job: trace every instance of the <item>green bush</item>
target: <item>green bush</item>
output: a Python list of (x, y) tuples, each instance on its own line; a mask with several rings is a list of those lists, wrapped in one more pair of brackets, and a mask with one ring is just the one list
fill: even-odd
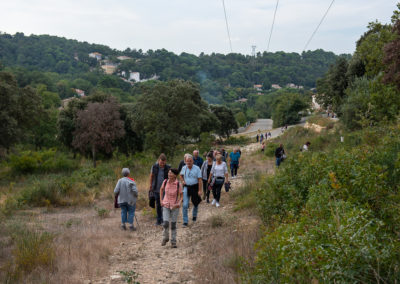
[(264, 151), (266, 156), (270, 157), (274, 157), (275, 156), (275, 152), (276, 148), (280, 147), (278, 146), (280, 145), (275, 143), (269, 142), (266, 145), (265, 149)]
[[(315, 280), (326, 283), (331, 282), (370, 282), (381, 281), (391, 283), (400, 277), (400, 242), (398, 235), (400, 228), (400, 194), (399, 190), (400, 180), (400, 129), (396, 127), (386, 127), (366, 130), (352, 134), (350, 141), (356, 141), (357, 147), (353, 147), (354, 142), (339, 144), (337, 148), (324, 152), (301, 152), (289, 158), (276, 173), (257, 189), (257, 205), (262, 218), (269, 228), (264, 237), (258, 242), (256, 267), (251, 281), (260, 282), (306, 283)], [(325, 144), (325, 138), (321, 138), (321, 145)]]
[(10, 156), (10, 160), (9, 164), (13, 172), (17, 174), (36, 173), (46, 173), (64, 171), (69, 171), (74, 169), (78, 166), (76, 162), (68, 158), (66, 154), (61, 152), (58, 152), (54, 149), (47, 149), (49, 150), (37, 151), (23, 151), (18, 154), (14, 154)]
[(236, 136), (231, 136), (227, 139), (226, 139), (223, 141), (222, 142), (223, 145), (244, 145), (249, 143), (253, 140), (251, 138), (244, 136), (234, 137)]

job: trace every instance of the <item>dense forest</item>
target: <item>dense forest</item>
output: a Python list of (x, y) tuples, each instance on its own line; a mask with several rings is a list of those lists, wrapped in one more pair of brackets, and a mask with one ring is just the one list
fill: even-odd
[[(326, 72), (331, 64), (335, 62), (338, 56), (331, 52), (327, 52), (322, 50), (308, 51), (301, 54), (280, 52), (270, 53), (257, 53), (256, 57), (233, 53), (225, 55), (213, 53), (209, 55), (202, 53), (198, 56), (186, 53), (175, 54), (164, 49), (143, 51), (128, 48), (122, 52), (103, 45), (91, 44), (49, 35), (35, 35), (25, 36), (22, 32), (14, 35), (3, 33), (0, 36), (0, 61), (3, 65), (17, 70), (14, 72), (42, 72), (41, 76), (37, 74), (25, 77), (46, 77), (36, 79), (42, 81), (50, 81), (54, 86), (60, 81), (67, 80), (70, 87), (82, 89), (88, 91), (95, 86), (118, 88), (129, 94), (130, 87), (116, 76), (111, 79), (105, 79), (99, 73), (96, 77), (92, 72), (99, 71), (99, 62), (94, 57), (89, 57), (89, 53), (96, 52), (100, 53), (103, 59), (119, 65), (115, 73), (139, 72), (142, 79), (150, 78), (154, 75), (159, 76), (159, 80), (166, 81), (174, 79), (182, 79), (192, 81), (200, 84), (201, 96), (211, 103), (221, 103), (233, 101), (238, 98), (242, 98), (241, 89), (252, 88), (254, 84), (262, 85), (263, 90), (271, 89), (271, 84), (278, 84), (284, 86), (289, 83), (310, 88), (314, 87), (316, 79)], [(118, 59), (119, 56), (126, 56), (125, 60)], [(61, 94), (61, 97), (71, 95), (71, 94)], [(57, 79), (53, 73), (58, 73)]]

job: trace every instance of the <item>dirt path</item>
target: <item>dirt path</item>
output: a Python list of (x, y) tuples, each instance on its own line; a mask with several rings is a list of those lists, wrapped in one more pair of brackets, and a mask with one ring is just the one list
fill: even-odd
[[(189, 209), (189, 228), (182, 228), (182, 212), (180, 212), (177, 225), (177, 242), (178, 248), (172, 249), (168, 243), (165, 247), (161, 247), (162, 231), (162, 227), (154, 225), (155, 219), (147, 214), (143, 215), (143, 211), (137, 212), (137, 217), (139, 221), (139, 226), (137, 232), (121, 232), (116, 229), (116, 233), (131, 234), (129, 241), (121, 242), (119, 246), (114, 249), (112, 254), (109, 258), (110, 268), (107, 277), (100, 279), (88, 280), (84, 283), (125, 283), (119, 271), (134, 271), (139, 274), (137, 281), (141, 283), (199, 283), (199, 279), (195, 279), (194, 267), (204, 253), (201, 248), (201, 240), (213, 234), (213, 229), (210, 227), (208, 219), (212, 216), (218, 214), (225, 215), (233, 211), (233, 203), (227, 198), (227, 194), (223, 190), (221, 198), (221, 207), (217, 208), (204, 202), (199, 205), (198, 218), (197, 222), (191, 222), (191, 213), (192, 205)], [(259, 144), (253, 143), (242, 148), (242, 155), (245, 156), (259, 149)], [(231, 180), (233, 189), (238, 188), (243, 181), (243, 177), (239, 175), (238, 178)], [(119, 214), (119, 210), (113, 214), (112, 218), (115, 218), (115, 223), (118, 224)]]

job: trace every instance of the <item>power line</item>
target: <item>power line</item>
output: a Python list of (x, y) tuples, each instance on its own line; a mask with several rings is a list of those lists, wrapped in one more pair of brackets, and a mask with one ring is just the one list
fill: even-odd
[(321, 20), (314, 31), (309, 39), (306, 44), (303, 50), (303, 52), (304, 52), (314, 36), (322, 23), (324, 20), (329, 11), (333, 4), (335, 0), (332, 0), (332, 1), (322, 18)]
[(230, 31), (229, 29), (227, 17), (225, 5), (224, 0), (222, 0), (222, 1), (224, 12), (226, 25), (228, 37), (229, 38), (229, 42), (231, 53), (233, 52), (232, 48), (232, 44), (230, 35)]
[(268, 43), (267, 48), (267, 53), (269, 50), (269, 48), (272, 34), (275, 21), (277, 9), (278, 8), (279, 0), (277, 0), (277, 1), (274, 14), (273, 20), (270, 32)]

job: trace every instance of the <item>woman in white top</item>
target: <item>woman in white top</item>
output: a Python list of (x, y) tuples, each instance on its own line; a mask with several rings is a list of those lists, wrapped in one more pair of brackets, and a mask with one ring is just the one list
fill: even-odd
[(224, 183), (228, 183), (228, 171), (226, 163), (222, 161), (222, 156), (223, 155), (219, 154), (216, 157), (216, 161), (212, 167), (210, 175), (207, 183), (211, 183), (211, 179), (213, 182), (213, 187), (212, 191), (213, 191), (214, 200), (212, 201), (212, 205), (216, 205), (217, 208), (221, 205), (219, 204), (221, 193), (221, 189), (224, 184)]

